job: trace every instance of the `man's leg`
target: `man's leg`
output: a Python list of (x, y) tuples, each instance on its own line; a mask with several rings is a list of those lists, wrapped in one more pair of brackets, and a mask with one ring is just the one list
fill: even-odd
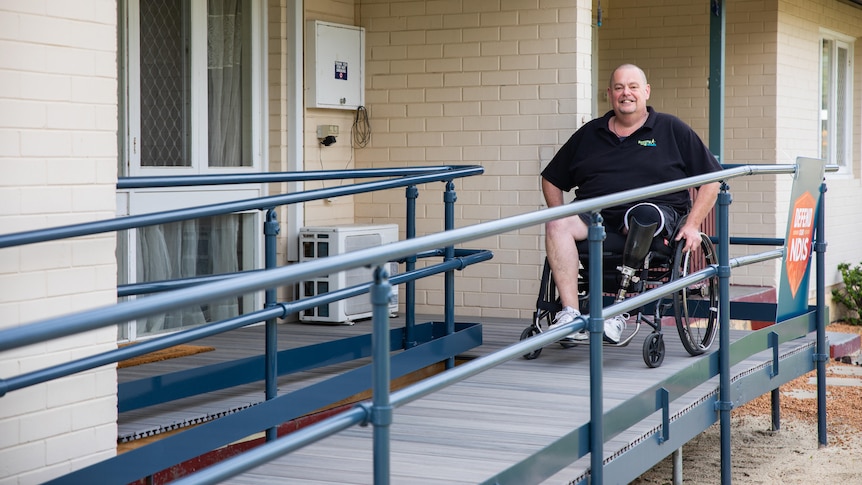
[(578, 279), (579, 257), (576, 242), (587, 238), (588, 227), (579, 215), (551, 221), (546, 224), (546, 253), (561, 302), (564, 306), (569, 306), (573, 308), (578, 308)]
[[(578, 293), (578, 282), (579, 262), (576, 242), (587, 237), (587, 225), (578, 215), (549, 222), (546, 226), (546, 253), (563, 309), (555, 315), (554, 320), (549, 329), (555, 326), (568, 324), (580, 315)], [(567, 340), (577, 341), (588, 338), (588, 334), (584, 332), (579, 333), (575, 332), (567, 336)]]
[[(624, 251), (637, 253), (637, 255), (624, 253), (624, 266), (632, 266), (631, 270), (636, 270), (635, 266), (641, 266), (644, 258), (651, 245), (653, 237), (660, 236), (670, 237), (669, 229), (676, 223), (676, 214), (672, 209), (658, 206), (651, 203), (639, 203), (629, 209), (624, 216), (624, 225), (623, 232), (627, 234), (627, 239)], [(629, 314), (620, 314), (605, 320), (604, 325), (604, 340), (615, 344), (620, 342)], [(642, 231), (635, 229), (635, 225), (648, 230), (651, 234), (642, 234)], [(636, 243), (633, 239), (640, 236), (646, 238)], [(624, 272), (630, 268), (623, 268)], [(637, 261), (627, 261), (633, 259)]]
[(681, 216), (668, 206), (661, 206), (650, 203), (640, 203), (628, 209), (625, 215), (624, 220), (625, 226), (624, 233), (628, 231), (630, 218), (634, 217), (643, 225), (648, 225), (654, 223), (658, 224), (655, 232), (655, 236), (671, 237), (678, 223)]

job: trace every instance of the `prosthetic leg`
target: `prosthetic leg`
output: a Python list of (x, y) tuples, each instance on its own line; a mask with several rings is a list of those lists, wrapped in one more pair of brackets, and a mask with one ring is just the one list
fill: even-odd
[(653, 238), (659, 225), (658, 221), (647, 225), (643, 224), (633, 215), (629, 217), (628, 232), (624, 248), (622, 265), (617, 268), (622, 273), (622, 279), (614, 302), (619, 302), (625, 299), (630, 284), (637, 281), (638, 276), (636, 274), (642, 266), (651, 246)]

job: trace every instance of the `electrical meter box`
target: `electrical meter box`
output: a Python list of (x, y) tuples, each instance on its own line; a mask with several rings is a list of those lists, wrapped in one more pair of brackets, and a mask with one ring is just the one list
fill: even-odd
[(306, 41), (307, 63), (305, 67), (306, 79), (306, 107), (311, 108), (327, 108), (353, 110), (364, 105), (364, 66), (365, 30), (360, 27), (332, 23), (316, 20), (306, 22)]

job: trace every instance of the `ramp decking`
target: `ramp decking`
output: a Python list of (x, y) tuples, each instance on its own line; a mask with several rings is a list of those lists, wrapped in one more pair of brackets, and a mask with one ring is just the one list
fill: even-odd
[[(589, 364), (587, 346), (565, 349), (556, 344), (546, 347), (538, 359), (529, 361), (519, 358), (436, 393), (396, 409), (391, 430), (391, 482), (414, 484), (456, 484), (481, 483), (589, 421)], [(355, 427), (227, 481), (236, 484), (288, 483), (295, 484), (373, 484), (372, 439), (373, 427)], [(641, 358), (641, 344), (647, 333), (643, 329), (628, 348), (604, 348), (604, 406), (610, 409), (705, 357), (691, 357), (685, 352), (673, 327), (666, 327), (667, 354), (661, 368), (648, 369)], [(214, 418), (263, 400), (262, 383), (121, 414), (120, 437), (128, 439), (163, 432), (179, 425)], [(151, 375), (263, 352), (263, 327), (254, 327), (198, 342), (216, 347), (217, 351), (119, 370), (121, 382)], [(316, 326), (287, 323), (279, 326), (280, 348), (294, 347), (333, 338), (370, 332), (370, 321), (351, 326)], [(467, 357), (478, 357), (515, 342), (528, 322), (522, 319), (473, 319), (466, 317), (457, 320), (483, 323), (484, 344), (470, 352)], [(617, 459), (643, 440), (651, 440), (661, 421), (657, 413), (606, 442), (604, 452), (606, 460)], [(718, 383), (715, 379), (671, 404), (670, 413), (680, 415), (715, 392)], [(588, 455), (543, 482), (563, 484), (581, 480), (590, 464)], [(322, 380), (328, 373), (314, 372), (280, 378), (279, 394)], [(770, 363), (772, 356), (764, 353), (734, 366), (734, 375), (743, 375)], [(791, 353), (812, 345), (812, 340), (802, 339), (781, 346), (782, 353)], [(748, 332), (732, 330), (732, 341)], [(338, 365), (343, 370), (369, 361)]]

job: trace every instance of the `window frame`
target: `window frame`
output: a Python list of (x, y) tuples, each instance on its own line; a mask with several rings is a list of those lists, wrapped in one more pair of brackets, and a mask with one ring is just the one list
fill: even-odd
[(230, 167), (211, 167), (207, 160), (208, 136), (207, 113), (208, 98), (207, 79), (207, 9), (206, 0), (186, 0), (190, 15), (191, 58), (190, 63), (190, 167), (142, 167), (138, 145), (141, 138), (140, 61), (140, 44), (133, 39), (140, 39), (140, 0), (128, 0), (121, 24), (125, 26), (123, 57), (125, 74), (121, 78), (125, 84), (121, 93), (124, 135), (120, 137), (122, 161), (120, 165), (120, 174), (129, 176), (194, 175), (259, 172), (263, 170), (265, 159), (265, 114), (263, 97), (266, 92), (264, 66), (264, 22), (261, 0), (242, 0), (245, 10), (251, 13), (242, 19), (247, 30), (243, 51), (244, 58), (249, 60), (243, 72), (243, 83), (250, 88), (247, 97), (249, 106), (243, 114), (243, 124), (248, 126), (247, 135), (251, 141), (246, 143), (248, 155), (252, 158), (250, 166)]
[[(854, 38), (821, 28), (819, 43), (819, 62), (818, 132), (818, 153), (820, 157), (825, 159), (827, 164), (838, 165), (838, 174), (850, 175), (855, 171), (853, 155), (854, 141), (854, 120), (856, 116), (854, 105), (853, 89), (854, 83), (853, 78)], [(830, 85), (824, 87), (824, 58), (823, 54), (826, 42), (831, 42), (830, 55), (831, 60), (829, 77)], [(831, 116), (827, 113), (836, 113), (841, 97), (845, 100), (845, 119), (840, 124), (835, 115)], [(839, 94), (836, 82), (840, 68), (844, 70), (844, 91)], [(837, 55), (842, 48), (846, 52), (847, 62), (845, 66), (838, 66)], [(824, 115), (826, 115), (826, 129), (827, 149), (825, 154), (823, 145), (824, 137), (823, 131)], [(828, 105), (825, 111), (823, 107), (824, 90), (828, 90)], [(838, 163), (839, 151), (843, 153), (844, 164)], [(839, 129), (843, 131), (843, 144), (839, 144)]]

